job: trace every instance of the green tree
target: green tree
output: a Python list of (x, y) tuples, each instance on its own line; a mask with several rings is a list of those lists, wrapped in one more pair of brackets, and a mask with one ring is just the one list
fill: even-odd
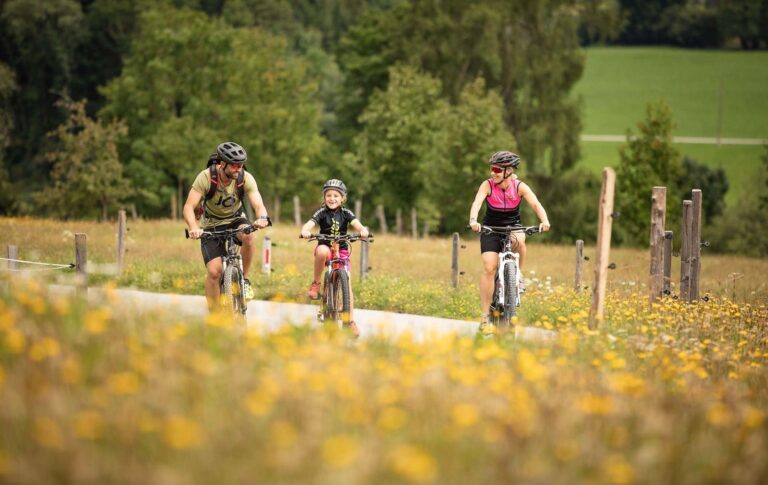
[[(325, 143), (319, 133), (321, 107), (317, 98), (318, 83), (310, 76), (305, 59), (291, 53), (285, 39), (254, 28), (234, 28), (224, 22), (190, 10), (178, 10), (164, 7), (144, 12), (140, 18), (139, 32), (120, 77), (111, 81), (104, 90), (108, 102), (102, 111), (103, 115), (126, 120), (132, 137), (130, 145), (125, 147), (131, 177), (141, 182), (143, 192), (137, 202), (152, 211), (166, 213), (161, 208), (170, 193), (176, 191), (179, 184), (190, 184), (217, 143), (227, 140), (237, 141), (249, 152), (249, 170), (255, 174), (265, 197), (287, 197), (316, 188), (319, 175), (311, 162), (323, 151)], [(195, 133), (193, 146), (176, 156), (192, 157), (192, 149), (201, 151), (191, 160), (171, 163), (167, 160), (175, 155), (164, 145), (173, 146), (186, 133)], [(194, 168), (185, 174), (180, 171)]]
[(13, 129), (13, 113), (9, 106), (11, 96), (18, 88), (15, 78), (14, 72), (6, 65), (0, 62), (0, 213), (5, 214), (13, 213), (16, 207), (16, 197), (14, 186), (11, 182), (5, 159), (5, 150), (10, 143), (11, 139), (11, 133)]
[(685, 155), (682, 161), (682, 168), (681, 175), (676, 184), (680, 199), (690, 199), (691, 189), (702, 189), (702, 224), (712, 220), (722, 213), (725, 206), (725, 196), (729, 188), (729, 184), (725, 172), (722, 168), (713, 169)]
[(666, 203), (667, 210), (666, 217), (668, 227), (675, 227), (675, 221), (679, 221), (680, 201), (676, 188), (682, 178), (682, 167), (679, 153), (674, 147), (672, 141), (672, 133), (674, 125), (670, 108), (663, 100), (646, 104), (646, 118), (637, 124), (639, 134), (634, 137), (629, 129), (627, 133), (627, 145), (620, 149), (620, 161), (617, 171), (616, 201), (615, 205), (620, 213), (620, 217), (614, 224), (617, 242), (640, 246), (648, 244), (650, 236), (650, 215), (652, 186), (664, 186), (668, 187)]
[(728, 0), (730, 1), (719, 2), (717, 18), (722, 36), (726, 38), (738, 38), (742, 49), (756, 49), (760, 47), (761, 40), (768, 41), (765, 37), (768, 14), (768, 3), (764, 0)]
[(54, 140), (55, 149), (47, 153), (46, 157), (53, 167), (51, 175), (53, 184), (35, 195), (39, 206), (49, 214), (59, 217), (70, 218), (95, 215), (94, 208), (99, 208), (101, 220), (106, 220), (110, 208), (124, 200), (130, 193), (130, 184), (123, 176), (123, 168), (118, 158), (117, 141), (127, 133), (126, 127), (120, 122), (105, 124), (87, 117), (85, 110), (85, 99), (79, 102), (63, 101), (58, 104), (69, 112), (68, 119), (48, 135)]

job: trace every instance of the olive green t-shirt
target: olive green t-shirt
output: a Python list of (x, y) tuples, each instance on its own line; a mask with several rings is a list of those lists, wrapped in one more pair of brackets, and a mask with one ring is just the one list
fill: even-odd
[[(226, 224), (232, 222), (243, 213), (243, 201), (240, 200), (236, 189), (236, 180), (231, 180), (228, 186), (223, 186), (219, 178), (219, 185), (216, 192), (211, 198), (204, 202), (204, 209), (203, 216), (200, 227), (205, 230), (217, 225)], [(209, 169), (206, 169), (200, 172), (193, 183), (192, 188), (202, 194), (204, 198), (210, 188), (211, 180)], [(245, 171), (244, 178), (244, 197), (257, 190), (257, 185), (253, 176), (249, 173)]]

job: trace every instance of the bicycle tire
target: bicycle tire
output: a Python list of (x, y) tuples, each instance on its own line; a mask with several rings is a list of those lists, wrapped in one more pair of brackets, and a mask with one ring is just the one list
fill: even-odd
[(341, 320), (345, 324), (350, 322), (350, 291), (348, 273), (344, 269), (339, 269), (334, 271), (332, 277), (333, 282), (332, 287), (333, 289), (332, 296), (334, 303), (334, 318), (337, 320)]
[(222, 291), (223, 303), (226, 308), (231, 309), (233, 313), (237, 315), (246, 313), (247, 307), (241, 282), (242, 281), (241, 272), (239, 268), (233, 265), (229, 265), (225, 270), (222, 280)]
[(505, 327), (509, 327), (511, 325), (512, 319), (516, 314), (517, 304), (517, 267), (512, 261), (511, 263), (506, 264), (504, 270), (504, 284), (505, 288), (504, 301), (504, 310), (502, 318), (502, 323)]
[(321, 299), (322, 310), (321, 310), (322, 320), (326, 322), (330, 321), (333, 318), (334, 310), (332, 298), (333, 287), (330, 275), (327, 271), (323, 278), (324, 280)]

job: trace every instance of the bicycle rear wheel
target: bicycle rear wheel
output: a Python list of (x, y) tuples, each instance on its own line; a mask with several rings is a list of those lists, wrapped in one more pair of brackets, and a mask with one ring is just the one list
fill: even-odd
[(508, 328), (512, 322), (512, 317), (516, 315), (517, 301), (517, 266), (511, 262), (506, 264), (504, 270), (504, 285), (505, 289), (504, 296), (504, 311), (502, 317), (502, 325)]
[(224, 307), (230, 309), (237, 315), (245, 315), (247, 308), (245, 300), (244, 289), (242, 286), (242, 274), (240, 268), (234, 265), (229, 265), (225, 270), (222, 280), (221, 290)]

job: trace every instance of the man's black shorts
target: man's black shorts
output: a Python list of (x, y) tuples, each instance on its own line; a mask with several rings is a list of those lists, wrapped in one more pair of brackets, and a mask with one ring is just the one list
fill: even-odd
[[(203, 239), (201, 242), (201, 249), (205, 265), (210, 261), (218, 257), (224, 257), (226, 254), (225, 240), (221, 239)], [(246, 218), (240, 217), (228, 224), (222, 224), (206, 230), (209, 231), (218, 231), (228, 229), (235, 229), (242, 225), (246, 225), (250, 224)], [(236, 244), (241, 245), (240, 239), (236, 239)]]

